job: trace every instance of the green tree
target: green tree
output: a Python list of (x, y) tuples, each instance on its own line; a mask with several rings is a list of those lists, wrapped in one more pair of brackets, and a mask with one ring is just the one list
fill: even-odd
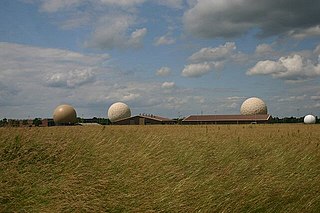
[(28, 123), (28, 120), (23, 120), (22, 123), (25, 127)]
[(40, 126), (42, 123), (42, 122), (41, 118), (36, 118), (33, 120), (33, 124), (36, 126)]

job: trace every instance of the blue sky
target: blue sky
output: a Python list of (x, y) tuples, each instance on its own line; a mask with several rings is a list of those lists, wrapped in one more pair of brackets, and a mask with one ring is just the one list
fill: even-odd
[(114, 102), (122, 101), (129, 105), (133, 114), (150, 113), (171, 117), (186, 116), (192, 114), (239, 114), (240, 106), (245, 99), (254, 96), (263, 99), (267, 104), (269, 113), (274, 116), (303, 116), (309, 113), (320, 116), (320, 7), (320, 2), (308, 0), (259, 1), (247, 0), (129, 0), (1, 0), (0, 5), (0, 118), (51, 117), (55, 107), (66, 103), (72, 105), (80, 117), (106, 117), (107, 108)]

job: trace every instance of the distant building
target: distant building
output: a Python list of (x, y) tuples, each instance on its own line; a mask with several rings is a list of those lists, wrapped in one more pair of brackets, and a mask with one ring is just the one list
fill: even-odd
[(55, 125), (53, 119), (47, 119), (49, 118), (44, 119), (38, 118), (34, 118), (36, 119), (8, 119), (7, 123), (4, 124), (4, 126), (11, 127), (33, 127), (38, 126), (42, 127), (53, 126)]
[(79, 123), (76, 125), (85, 126), (101, 126), (101, 124), (97, 123)]
[(271, 119), (271, 116), (267, 114), (260, 114), (256, 115), (191, 115), (182, 120), (182, 124), (241, 124), (260, 123), (269, 123)]
[(176, 124), (176, 121), (175, 121), (171, 119), (153, 115), (151, 114), (141, 114), (139, 115), (134, 116), (127, 118), (125, 118), (114, 122), (111, 124), (118, 125), (150, 125), (154, 124), (158, 125), (165, 124)]
[(45, 118), (47, 119), (42, 119), (42, 121), (40, 125), (42, 127), (56, 126), (55, 125), (54, 120), (50, 118)]

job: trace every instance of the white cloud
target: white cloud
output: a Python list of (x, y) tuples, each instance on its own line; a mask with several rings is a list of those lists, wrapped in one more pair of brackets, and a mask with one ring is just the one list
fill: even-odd
[(261, 74), (265, 75), (277, 73), (283, 73), (287, 71), (286, 67), (284, 67), (282, 63), (279, 63), (274, 61), (268, 60), (264, 60), (266, 61), (260, 61), (252, 68), (246, 73), (249, 75), (256, 75)]
[[(0, 65), (1, 69), (0, 76), (0, 94), (6, 97), (0, 97), (2, 108), (0, 111), (0, 116), (25, 118), (29, 116), (47, 117), (51, 115), (51, 111), (57, 105), (63, 103), (74, 103), (84, 98), (83, 91), (79, 92), (80, 85), (85, 90), (92, 85), (96, 84), (98, 79), (95, 77), (103, 73), (108, 74), (108, 69), (105, 68), (110, 57), (106, 54), (86, 54), (65, 50), (49, 48), (42, 48), (26, 45), (0, 42)], [(9, 81), (10, 84), (4, 83)]]
[(133, 32), (131, 34), (129, 41), (128, 40), (128, 45), (134, 47), (138, 47), (142, 45), (142, 41), (146, 34), (147, 34), (147, 29), (145, 28), (141, 28), (143, 29), (137, 29)]
[(205, 48), (203, 48), (199, 51), (190, 56), (189, 59), (190, 60), (195, 63), (197, 63), (207, 61), (220, 61), (225, 60), (231, 57), (234, 53), (236, 49), (236, 46), (234, 42), (227, 42), (225, 44), (214, 48), (209, 47)]
[(307, 97), (307, 95), (301, 95), (299, 96), (291, 96), (283, 98), (278, 99), (277, 101), (280, 102), (291, 102), (302, 101), (306, 99)]
[[(40, 7), (42, 11), (51, 13), (56, 12), (63, 10), (73, 10), (77, 7), (78, 7), (86, 5), (90, 5), (94, 7), (99, 7), (103, 6), (110, 7), (110, 6), (114, 7), (118, 7), (123, 9), (135, 7), (147, 2), (147, 0), (29, 0), (27, 1), (34, 2), (40, 2)], [(170, 8), (181, 9), (183, 5), (183, 0), (159, 0), (154, 2), (157, 4), (162, 5)]]
[(77, 6), (83, 3), (86, 0), (67, 0), (69, 1), (61, 0), (43, 0), (42, 2), (41, 9), (42, 11), (49, 12), (56, 12), (59, 10), (68, 9), (68, 8)]
[(80, 11), (76, 11), (73, 15), (72, 13), (69, 18), (63, 21), (62, 22), (59, 26), (63, 29), (68, 30), (75, 29), (84, 26), (89, 25), (89, 24), (92, 20), (93, 17), (92, 16), (90, 13)]
[(226, 107), (233, 109), (235, 109), (239, 108), (239, 104), (234, 102), (235, 103), (226, 104)]
[(247, 71), (247, 75), (271, 75), (272, 77), (294, 82), (295, 81), (302, 81), (310, 79), (315, 77), (320, 76), (320, 63), (316, 64), (310, 60), (296, 54), (286, 57), (282, 57), (277, 61), (265, 60), (267, 61), (260, 61), (253, 67)]
[(165, 45), (169, 45), (175, 43), (175, 39), (171, 37), (167, 34), (166, 35), (159, 37), (155, 39), (154, 44), (156, 46)]
[(242, 101), (247, 97), (241, 96), (230, 96), (232, 97), (227, 97), (226, 100), (229, 101)]
[(316, 45), (318, 46), (314, 49), (313, 54), (318, 55), (316, 56), (320, 57), (320, 44), (318, 45)]
[(205, 62), (205, 63), (192, 64), (186, 65), (184, 69), (182, 71), (182, 76), (187, 77), (200, 77), (210, 72), (213, 68), (212, 64), (208, 63)]
[(184, 114), (189, 110), (195, 106), (191, 103), (186, 103), (187, 97), (197, 96), (198, 92), (192, 89), (181, 89), (177, 87), (174, 82), (164, 82), (160, 84), (152, 81), (139, 78), (136, 79), (131, 76), (123, 75), (117, 71), (110, 70), (106, 65), (109, 59), (109, 55), (99, 54), (88, 55), (70, 51), (57, 49), (33, 47), (31, 46), (0, 42), (0, 65), (1, 69), (0, 76), (0, 117), (15, 118), (40, 117), (50, 117), (55, 107), (60, 104), (64, 103), (68, 103), (74, 106), (80, 116), (87, 117), (99, 116), (104, 117), (108, 106), (117, 101), (123, 101), (129, 104), (134, 114), (141, 112), (148, 112), (152, 109), (152, 113), (157, 114), (160, 112), (167, 116), (176, 116), (178, 110)]
[(180, 97), (176, 97), (172, 96), (165, 99), (166, 100), (166, 104), (164, 105), (165, 107), (170, 109), (171, 110), (176, 109), (180, 110), (184, 106), (187, 104), (187, 99), (184, 99)]
[(170, 75), (171, 71), (172, 70), (168, 67), (162, 67), (156, 71), (156, 75), (158, 76), (162, 76), (162, 77)]
[(248, 57), (244, 54), (240, 52), (236, 51), (236, 46), (234, 42), (226, 42), (225, 44), (214, 48), (210, 47), (203, 48), (197, 52), (196, 52), (189, 57), (189, 61), (193, 63), (186, 65), (181, 74), (186, 77), (199, 77), (204, 75), (208, 73), (214, 69), (219, 70), (223, 68), (227, 62), (232, 63), (234, 62), (239, 63), (246, 61)]
[(235, 111), (235, 113), (239, 113), (239, 110), (241, 105), (246, 98), (247, 97), (241, 96), (229, 96), (231, 97), (223, 98), (224, 99), (220, 101), (220, 107), (223, 108), (231, 109)]
[(272, 47), (268, 44), (261, 44), (257, 45), (255, 52), (256, 54), (263, 55), (268, 55), (273, 53), (274, 51)]
[[(48, 73), (62, 72), (66, 70), (71, 70), (75, 69), (99, 66), (109, 60), (110, 56), (107, 54), (83, 54), (76, 52), (65, 50), (50, 48), (41, 48), (32, 46), (16, 44), (12, 43), (0, 42), (0, 61), (3, 75), (8, 75), (16, 73), (23, 73), (30, 72), (39, 74), (43, 76)], [(36, 75), (35, 78), (36, 78), (40, 75)]]
[[(100, 50), (119, 48), (134, 48), (141, 47), (143, 43), (143, 39), (147, 33), (147, 28), (140, 26), (138, 22), (143, 23), (146, 21), (142, 18), (138, 20), (139, 6), (144, 4), (147, 0), (67, 0), (29, 0), (40, 4), (41, 11), (51, 13), (59, 13), (59, 19), (55, 24), (58, 24), (60, 28), (69, 30), (84, 26), (88, 29), (91, 29), (91, 36), (87, 36), (83, 44), (86, 47), (91, 48), (102, 49)], [(181, 9), (183, 4), (183, 0), (158, 0), (150, 2), (153, 4), (162, 5), (170, 8)], [(169, 33), (154, 40), (154, 46), (175, 44), (175, 40)], [(60, 13), (64, 15), (60, 17)], [(93, 22), (95, 24), (88, 25)]]
[(92, 82), (95, 80), (95, 74), (91, 68), (87, 68), (87, 69), (80, 70), (76, 69), (68, 72), (50, 74), (46, 81), (47, 85), (53, 87), (63, 87), (72, 88), (83, 85), (84, 84)]
[(320, 101), (320, 95), (318, 96), (313, 96), (309, 97), (312, 99), (310, 100)]
[(140, 98), (141, 95), (137, 93), (130, 93), (128, 94), (123, 96), (121, 100), (122, 101), (126, 102), (131, 101), (133, 101), (139, 98)]
[(176, 84), (175, 86), (175, 82), (165, 82), (160, 86), (164, 89), (170, 89), (175, 88)]
[[(70, 51), (47, 48), (43, 48), (7, 43), (0, 43), (0, 65), (1, 69), (0, 76), (0, 117), (20, 118), (35, 117), (50, 117), (55, 106), (62, 103), (68, 103), (74, 106), (79, 114), (84, 117), (105, 116), (107, 106), (116, 101), (123, 101), (129, 104), (133, 110), (140, 110), (147, 109), (147, 111), (152, 107), (160, 111), (165, 109), (166, 98), (169, 94), (164, 91), (159, 90), (159, 84), (141, 79), (134, 79), (130, 76), (123, 75), (117, 71), (113, 71), (106, 67), (106, 63), (109, 59), (109, 56), (101, 54), (87, 55)], [(168, 82), (163, 84), (164, 89), (170, 89), (174, 88), (174, 82)], [(183, 96), (184, 92), (180, 92), (178, 96)], [(171, 96), (177, 94), (172, 94), (176, 90), (172, 90)]]
[(129, 106), (134, 108), (139, 107), (144, 107), (157, 105), (162, 103), (161, 96), (161, 92), (159, 95), (159, 86), (153, 82), (136, 81), (132, 79), (129, 79), (123, 76), (117, 78), (117, 82), (122, 84), (115, 83), (115, 84), (111, 82), (116, 80), (114, 79), (107, 81), (98, 81), (94, 84), (90, 84), (86, 85), (86, 89), (82, 91), (83, 100), (85, 103), (89, 103), (93, 105), (106, 106), (114, 102), (121, 101), (126, 102)]
[[(8, 58), (17, 60), (19, 59), (30, 59), (37, 60), (38, 63), (45, 59), (45, 63), (54, 61), (59, 62), (63, 64), (67, 64), (69, 62), (74, 62), (80, 64), (86, 63), (93, 64), (99, 63), (110, 58), (109, 54), (87, 54), (87, 55), (76, 52), (66, 50), (51, 48), (43, 48), (26, 45), (16, 44), (14, 43), (0, 42), (0, 53), (3, 58)], [(28, 64), (28, 61), (22, 61)]]
[(143, 39), (147, 32), (147, 28), (135, 29), (129, 36), (128, 33), (129, 29), (135, 25), (135, 21), (136, 17), (132, 15), (126, 14), (113, 14), (111, 15), (107, 15), (99, 19), (98, 23), (92, 35), (91, 40), (87, 41), (86, 46), (99, 49), (112, 49), (117, 47), (122, 48), (135, 47), (139, 47)]
[(73, 10), (77, 7), (82, 6), (88, 4), (92, 4), (90, 5), (98, 7), (105, 6), (115, 6), (124, 8), (133, 7), (140, 4), (144, 3), (146, 0), (43, 0), (41, 1), (41, 5), (40, 7), (42, 11), (51, 13), (56, 12), (63, 10)]
[(288, 33), (288, 35), (296, 39), (302, 40), (303, 39), (310, 37), (315, 37), (320, 36), (320, 25), (319, 25), (304, 29), (292, 30)]
[(297, 0), (286, 0), (279, 2), (264, 0), (260, 0), (258, 4), (251, 0), (231, 0), (227, 1), (223, 0), (202, 0), (196, 2), (189, 10), (185, 12), (183, 19), (184, 25), (186, 30), (194, 35), (207, 38), (228, 37), (234, 37), (242, 35), (253, 29), (259, 29), (262, 36), (285, 34), (292, 30), (299, 31), (303, 31), (307, 29), (312, 29), (318, 25), (320, 21), (319, 9), (320, 7), (320, 2)]

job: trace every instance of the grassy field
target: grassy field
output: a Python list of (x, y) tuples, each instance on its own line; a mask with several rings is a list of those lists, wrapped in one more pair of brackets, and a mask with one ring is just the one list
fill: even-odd
[(164, 212), (320, 212), (320, 125), (291, 124), (293, 125), (239, 125), (185, 126), (116, 126), (28, 128), (0, 128), (0, 212)]

